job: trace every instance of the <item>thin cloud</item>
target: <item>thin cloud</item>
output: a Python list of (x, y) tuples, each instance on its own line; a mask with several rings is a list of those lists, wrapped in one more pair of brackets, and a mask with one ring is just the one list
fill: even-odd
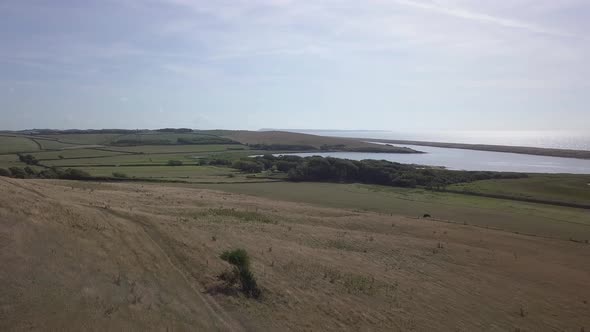
[(512, 19), (504, 18), (471, 11), (461, 8), (445, 6), (439, 4), (419, 2), (408, 0), (394, 0), (395, 3), (406, 6), (434, 12), (446, 15), (464, 19), (476, 21), (482, 23), (492, 24), (508, 28), (522, 29), (531, 32), (566, 37), (571, 37), (574, 35), (553, 29), (549, 29), (533, 24)]

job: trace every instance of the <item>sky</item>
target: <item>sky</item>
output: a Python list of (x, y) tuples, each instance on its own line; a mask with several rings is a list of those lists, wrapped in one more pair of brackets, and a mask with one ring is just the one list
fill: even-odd
[(275, 128), (417, 130), (590, 130), (590, 0), (362, 0), (302, 0), (103, 0), (99, 1), (57, 0), (0, 0), (0, 129), (53, 128), (154, 128), (171, 127), (241, 129)]

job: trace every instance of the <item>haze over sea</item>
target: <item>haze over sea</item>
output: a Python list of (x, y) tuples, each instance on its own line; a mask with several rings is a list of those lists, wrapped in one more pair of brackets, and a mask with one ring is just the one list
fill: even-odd
[(509, 130), (451, 131), (415, 131), (411, 132), (399, 131), (344, 130), (319, 130), (293, 129), (288, 131), (328, 136), (353, 137), (363, 138), (386, 139), (407, 140), (452, 143), (485, 144), (496, 145), (519, 146), (581, 150), (590, 150), (590, 132), (576, 131), (515, 131)]

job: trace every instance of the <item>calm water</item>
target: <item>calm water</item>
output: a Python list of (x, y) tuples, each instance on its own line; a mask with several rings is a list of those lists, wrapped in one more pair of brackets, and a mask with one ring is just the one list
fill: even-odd
[(577, 131), (426, 131), (420, 132), (384, 131), (363, 131), (293, 130), (291, 131), (326, 136), (385, 139), (390, 139), (458, 143), (483, 144), (538, 147), (545, 148), (555, 148), (581, 150), (590, 150), (590, 131), (585, 132)]
[(416, 150), (428, 153), (420, 154), (368, 153), (346, 152), (304, 153), (295, 153), (291, 155), (308, 156), (318, 155), (355, 160), (372, 159), (385, 160), (402, 163), (445, 167), (449, 169), (462, 170), (503, 171), (537, 173), (561, 173), (590, 174), (590, 160), (541, 156), (496, 152), (430, 147), (423, 146), (403, 145)]

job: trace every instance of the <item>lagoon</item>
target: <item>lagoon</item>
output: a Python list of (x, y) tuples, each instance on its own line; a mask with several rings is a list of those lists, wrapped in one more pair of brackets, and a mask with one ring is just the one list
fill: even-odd
[(384, 160), (408, 164), (414, 164), (430, 166), (438, 166), (453, 170), (486, 171), (522, 172), (531, 173), (557, 173), (590, 174), (590, 160), (531, 155), (497, 152), (482, 151), (409, 145), (399, 145), (395, 146), (404, 146), (426, 153), (418, 154), (378, 153), (348, 152), (320, 152), (298, 153), (286, 153), (285, 155), (311, 156), (315, 155), (355, 160), (371, 159)]

